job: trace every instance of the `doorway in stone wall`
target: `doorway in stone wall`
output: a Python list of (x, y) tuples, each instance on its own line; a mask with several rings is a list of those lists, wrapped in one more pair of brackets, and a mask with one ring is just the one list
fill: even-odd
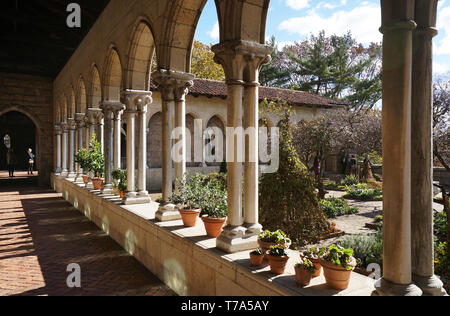
[[(12, 111), (1, 114), (0, 118), (0, 184), (15, 180), (16, 182), (20, 182), (24, 180), (30, 180), (37, 181), (39, 167), (38, 163), (38, 153), (39, 151), (37, 139), (37, 129), (35, 123), (26, 115), (17, 111)], [(8, 149), (13, 149), (14, 165), (14, 179), (10, 179), (9, 176), (7, 160), (7, 155)], [(35, 156), (34, 163), (35, 161), (33, 176), (27, 174), (30, 158), (28, 154), (28, 149), (31, 149)]]

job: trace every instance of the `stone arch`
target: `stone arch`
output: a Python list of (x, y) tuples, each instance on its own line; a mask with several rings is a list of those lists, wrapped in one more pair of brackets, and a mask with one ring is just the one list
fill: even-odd
[(62, 122), (67, 122), (68, 116), (68, 100), (66, 95), (64, 94), (63, 98), (62, 99), (61, 106), (62, 104), (61, 110), (62, 108), (61, 115)]
[(129, 60), (127, 72), (127, 85), (130, 89), (139, 90), (150, 90), (150, 84), (153, 61), (155, 56), (156, 48), (155, 40), (150, 25), (146, 20), (140, 19), (133, 33), (129, 55)]
[[(222, 131), (223, 137), (223, 149), (222, 147), (223, 153), (223, 157), (225, 160), (226, 156), (226, 131), (224, 121), (218, 116), (220, 115), (214, 115), (214, 116), (210, 118), (206, 126), (206, 130), (207, 132), (209, 128), (214, 128), (212, 127), (218, 128)], [(218, 161), (211, 163), (207, 163), (208, 166), (220, 166), (222, 162), (223, 161)], [(205, 149), (208, 144), (209, 144), (209, 140), (205, 141)]]
[(87, 109), (87, 99), (86, 88), (83, 77), (81, 75), (78, 83), (77, 96), (77, 103), (76, 112), (79, 113), (86, 113)]
[(162, 113), (158, 112), (153, 115), (150, 120), (148, 125), (147, 148), (147, 164), (149, 168), (162, 168)]
[(68, 114), (67, 118), (75, 118), (76, 110), (75, 93), (73, 88), (71, 85), (67, 98), (67, 111), (68, 109), (67, 116)]
[(90, 79), (88, 91), (88, 96), (87, 100), (88, 102), (87, 104), (88, 108), (99, 108), (99, 105), (102, 99), (103, 93), (101, 81), (100, 74), (98, 67), (94, 64), (92, 67), (90, 74)]
[(106, 99), (114, 101), (119, 101), (121, 92), (123, 85), (123, 71), (122, 64), (119, 53), (115, 47), (111, 45), (105, 64), (104, 89), (104, 94)]
[[(215, 0), (219, 20), (220, 38), (220, 42), (232, 41), (237, 40), (242, 40), (265, 44), (265, 34), (266, 22), (269, 5), (270, 0)], [(251, 16), (253, 18), (247, 18)]]
[(205, 5), (207, 0), (190, 1), (186, 0), (174, 0), (167, 3), (166, 11), (166, 21), (160, 44), (158, 59), (158, 65), (159, 69), (165, 69), (184, 72), (190, 72), (191, 58), (191, 52), (198, 21)]

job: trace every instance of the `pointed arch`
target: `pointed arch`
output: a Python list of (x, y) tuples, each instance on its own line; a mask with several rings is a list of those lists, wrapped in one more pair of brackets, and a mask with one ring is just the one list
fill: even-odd
[(123, 83), (123, 70), (121, 61), (119, 53), (115, 47), (111, 45), (105, 64), (104, 89), (104, 95), (107, 100), (117, 101), (120, 100), (120, 94), (122, 89)]
[(67, 111), (68, 117), (69, 118), (75, 118), (76, 109), (75, 98), (75, 93), (73, 87), (71, 86), (69, 90), (69, 92), (67, 96), (67, 107), (68, 113)]
[(81, 75), (78, 82), (77, 93), (77, 102), (76, 113), (86, 113), (87, 107), (87, 99), (86, 88), (84, 80), (82, 76)]
[(150, 90), (150, 84), (153, 61), (155, 57), (156, 47), (154, 36), (150, 26), (148, 22), (141, 19), (135, 28), (132, 39), (129, 55), (129, 60), (127, 72), (127, 87), (136, 90)]

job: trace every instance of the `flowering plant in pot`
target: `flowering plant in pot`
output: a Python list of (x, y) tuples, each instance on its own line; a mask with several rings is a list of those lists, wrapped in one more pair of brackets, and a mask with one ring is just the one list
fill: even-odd
[(114, 181), (113, 182), (113, 186), (116, 191), (117, 189), (117, 194), (123, 199), (127, 190), (127, 171), (125, 170), (120, 169), (116, 169), (112, 171), (111, 175)]
[(266, 256), (269, 262), (270, 268), (272, 273), (279, 274), (283, 274), (285, 271), (286, 266), (289, 259), (289, 257), (285, 247), (282, 245), (275, 245), (277, 246), (272, 246), (269, 248), (271, 249), (266, 252)]
[[(86, 148), (82, 148), (78, 153), (76, 153), (74, 157), (76, 162), (84, 172), (88, 172), (90, 169), (90, 164), (91, 164), (88, 150)], [(84, 174), (83, 179), (84, 183), (87, 184), (89, 180), (89, 176)]]
[(259, 247), (263, 249), (265, 253), (266, 252), (273, 246), (280, 246), (286, 249), (288, 249), (290, 246), (292, 242), (282, 230), (278, 230), (274, 232), (272, 232), (267, 230), (263, 232), (258, 236), (258, 241)]
[(104, 172), (104, 158), (101, 149), (101, 144), (96, 140), (96, 136), (94, 134), (91, 140), (89, 152), (88, 154), (90, 163), (89, 166), (89, 171), (93, 173), (94, 177), (91, 179), (93, 183), (95, 190), (101, 190), (103, 179), (102, 179)]
[(300, 252), (300, 257), (302, 260), (306, 259), (310, 261), (314, 265), (315, 269), (315, 273), (311, 276), (314, 278), (320, 276), (322, 268), (322, 266), (320, 263), (320, 258), (325, 254), (326, 250), (326, 248), (320, 248), (312, 247), (301, 253)]
[(355, 268), (357, 264), (356, 260), (353, 256), (353, 250), (344, 248), (333, 244), (327, 250), (323, 256), (321, 257), (320, 262), (324, 270), (324, 274), (326, 281), (327, 285), (332, 288), (338, 290), (344, 290), (348, 288), (352, 272)]
[(308, 286), (317, 270), (313, 263), (308, 259), (304, 257), (301, 262), (297, 263), (295, 267), (296, 277), (297, 283), (301, 285), (302, 286)]
[(256, 250), (255, 250), (250, 253), (250, 257), (251, 265), (257, 267), (261, 266), (263, 262), (264, 256), (264, 252), (262, 249), (258, 249)]

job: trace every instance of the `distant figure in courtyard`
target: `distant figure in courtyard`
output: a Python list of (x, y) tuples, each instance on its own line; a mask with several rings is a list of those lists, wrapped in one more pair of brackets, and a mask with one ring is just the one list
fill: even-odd
[(28, 171), (28, 175), (33, 175), (34, 167), (35, 156), (32, 151), (32, 149), (28, 149), (28, 153), (27, 151), (29, 157), (28, 164), (29, 166)]
[(314, 165), (313, 167), (316, 180), (318, 180), (320, 176), (320, 173), (321, 169), (320, 171), (321, 165), (320, 160), (318, 155), (317, 154), (314, 160)]
[(7, 153), (6, 157), (9, 174), (9, 177), (13, 178), (14, 176), (14, 171), (15, 157), (14, 150), (11, 148), (9, 148), (7, 152)]

